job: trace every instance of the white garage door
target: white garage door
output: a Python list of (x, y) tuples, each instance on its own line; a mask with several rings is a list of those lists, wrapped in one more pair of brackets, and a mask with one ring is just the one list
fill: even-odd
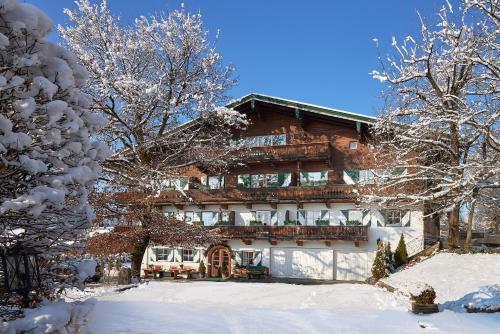
[(337, 271), (336, 280), (352, 280), (363, 281), (367, 278), (371, 276), (371, 265), (373, 261), (373, 254), (366, 252), (337, 252)]
[(332, 250), (324, 249), (284, 248), (271, 248), (271, 263), (270, 267), (271, 275), (275, 277), (305, 278), (316, 279), (333, 279), (334, 267), (334, 254)]

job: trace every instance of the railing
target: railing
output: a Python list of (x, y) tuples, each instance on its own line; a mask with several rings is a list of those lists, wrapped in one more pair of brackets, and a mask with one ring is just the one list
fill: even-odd
[(234, 239), (258, 239), (281, 240), (339, 240), (368, 241), (368, 227), (364, 226), (219, 226), (215, 227), (211, 226), (205, 228), (218, 228), (223, 236)]
[(305, 159), (318, 158), (331, 159), (332, 150), (329, 142), (319, 142), (317, 143), (310, 143), (275, 146), (255, 147), (241, 150), (237, 153), (242, 160), (255, 161), (286, 160)]
[[(261, 202), (300, 201), (304, 200), (317, 201), (342, 200), (342, 199), (351, 200), (355, 198), (352, 185), (332, 185), (330, 186), (291, 187), (275, 188), (243, 189), (230, 188), (209, 190), (196, 189), (192, 189), (184, 191), (172, 191), (162, 192), (154, 196), (149, 194), (148, 201), (159, 203), (186, 204), (194, 203), (247, 202)], [(116, 197), (119, 201), (132, 203), (137, 201), (146, 200), (146, 194), (140, 193), (129, 192), (120, 194)]]

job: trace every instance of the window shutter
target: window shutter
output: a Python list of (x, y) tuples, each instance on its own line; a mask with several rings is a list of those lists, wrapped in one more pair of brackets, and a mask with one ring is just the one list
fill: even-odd
[(242, 265), (242, 256), (243, 252), (241, 251), (234, 251), (233, 254), (234, 252), (234, 256), (235, 264), (238, 265)]
[(174, 256), (173, 257), (174, 262), (182, 262), (182, 248), (175, 248), (173, 251)]
[(298, 210), (298, 221), (299, 225), (305, 225), (306, 223), (306, 211), (304, 210)]
[(286, 173), (278, 173), (278, 185), (279, 187), (283, 187), (284, 186)]
[(241, 188), (250, 188), (250, 175), (248, 174), (241, 174), (243, 175), (238, 175), (238, 186)]
[(321, 220), (324, 221), (329, 221), (329, 210), (321, 210)]
[(344, 182), (347, 184), (355, 184), (359, 182), (359, 170), (352, 170), (346, 169), (348, 170), (344, 170), (343, 174)]
[(409, 227), (411, 223), (411, 211), (409, 210), (401, 210), (401, 225), (405, 227)]
[(202, 250), (200, 249), (193, 249), (194, 254), (193, 255), (193, 262), (195, 262), (199, 263), (201, 260), (201, 254)]
[(235, 211), (230, 211), (229, 214), (229, 225), (230, 225), (234, 226), (235, 224)]
[(271, 210), (270, 216), (271, 214), (270, 221), (271, 226), (275, 226), (278, 225), (278, 211), (274, 211), (276, 210), (272, 211)]
[(219, 221), (220, 220), (219, 216), (219, 212), (214, 212), (216, 211), (212, 212), (212, 225), (216, 225)]
[(341, 214), (339, 217), (340, 219), (340, 224), (341, 226), (346, 225), (347, 222), (349, 218), (349, 210), (340, 210)]
[(262, 251), (254, 251), (253, 265), (256, 266), (260, 266), (262, 261)]
[(371, 219), (370, 210), (364, 210), (363, 213), (362, 219), (362, 223), (363, 225), (368, 227), (371, 226)]
[(208, 177), (206, 176), (202, 176), (201, 178), (200, 176), (200, 181), (201, 185), (207, 186), (208, 182)]
[(256, 221), (256, 211), (250, 211), (250, 220), (252, 221)]

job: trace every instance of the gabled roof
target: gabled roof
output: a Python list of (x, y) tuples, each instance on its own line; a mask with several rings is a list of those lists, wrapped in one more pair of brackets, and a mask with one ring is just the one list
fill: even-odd
[(282, 106), (314, 113), (330, 116), (338, 118), (370, 124), (374, 123), (376, 121), (376, 117), (359, 114), (331, 108), (307, 103), (286, 99), (255, 93), (251, 93), (241, 98), (231, 102), (226, 106), (229, 108), (234, 108), (250, 101), (259, 101)]

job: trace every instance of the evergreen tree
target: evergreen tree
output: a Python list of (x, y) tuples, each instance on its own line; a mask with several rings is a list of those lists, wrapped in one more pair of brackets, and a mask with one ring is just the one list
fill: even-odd
[(372, 273), (372, 277), (377, 281), (387, 276), (385, 265), (384, 244), (383, 242), (379, 242), (374, 262), (373, 263), (371, 271)]
[(394, 255), (392, 252), (390, 242), (387, 242), (384, 249), (384, 254), (385, 266), (387, 274), (394, 272), (395, 268), (394, 259)]
[(408, 255), (404, 238), (403, 234), (402, 233), (397, 247), (394, 256), (394, 260), (396, 268), (400, 268), (399, 267), (408, 263)]

